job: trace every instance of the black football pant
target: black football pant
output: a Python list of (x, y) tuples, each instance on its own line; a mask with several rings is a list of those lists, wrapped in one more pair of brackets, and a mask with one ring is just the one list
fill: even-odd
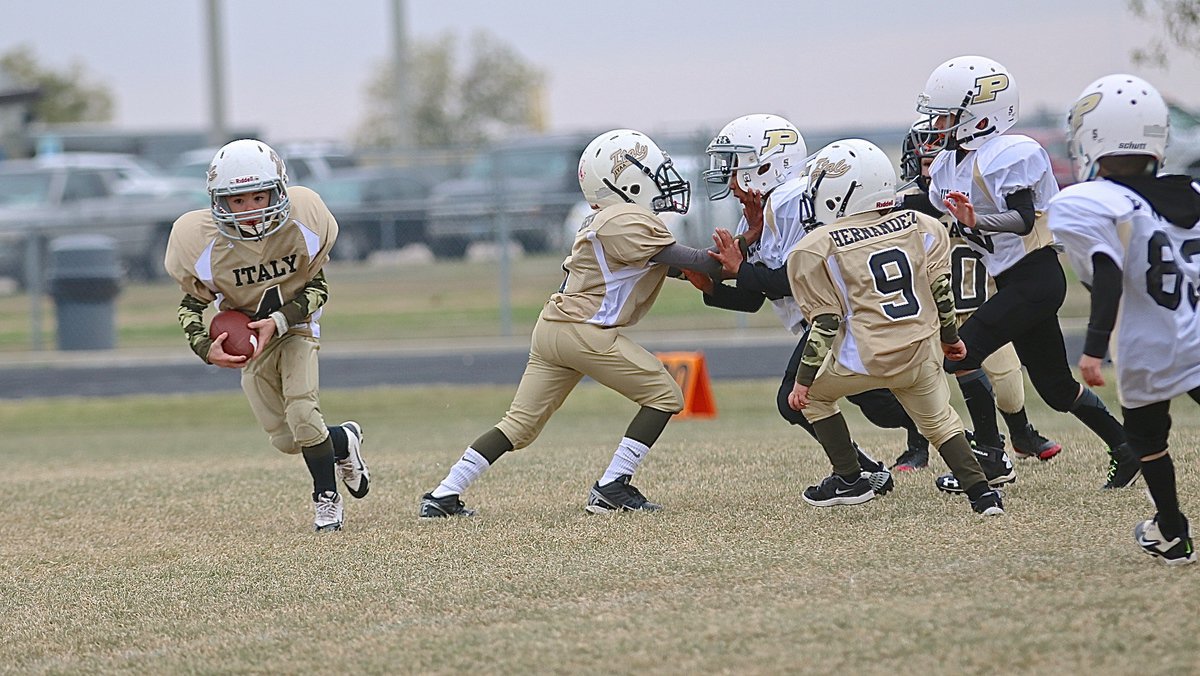
[[(877, 427), (888, 429), (904, 428), (908, 433), (909, 448), (915, 444), (923, 448), (927, 447), (927, 443), (910, 417), (890, 391), (886, 389), (875, 389), (847, 397), (847, 399), (860, 408), (866, 418)], [(788, 402), (788, 397), (793, 390), (804, 346), (809, 333), (805, 330), (792, 354), (777, 394), (777, 408), (782, 417), (790, 423), (800, 426), (816, 439), (816, 435), (812, 425), (801, 413), (792, 409)]]
[(958, 331), (967, 348), (967, 358), (957, 362), (946, 359), (943, 367), (950, 373), (979, 369), (986, 358), (1008, 342), (1013, 344), (1020, 361), (1026, 368), (1031, 382), (1041, 398), (1056, 411), (1069, 412), (1080, 394), (1080, 385), (1075, 379), (1068, 363), (1063, 336), (1057, 314), (1066, 296), (1066, 277), (1054, 249), (1044, 247), (1028, 255), (1013, 267), (996, 277), (997, 292), (977, 309)]

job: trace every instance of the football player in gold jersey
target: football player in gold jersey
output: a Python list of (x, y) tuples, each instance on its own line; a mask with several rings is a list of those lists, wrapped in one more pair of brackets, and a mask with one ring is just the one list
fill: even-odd
[(529, 361), (509, 409), (500, 422), (473, 442), (437, 487), (422, 496), (418, 514), (422, 519), (473, 515), (460, 498), (465, 489), (504, 454), (530, 445), (583, 376), (588, 376), (641, 406), (617, 447), (609, 467), (591, 489), (585, 508), (590, 513), (657, 510), (662, 507), (648, 500), (629, 480), (674, 414), (683, 408), (682, 390), (660, 361), (625, 335), (621, 328), (635, 324), (654, 304), (670, 267), (695, 269), (716, 277), (720, 266), (703, 252), (678, 244), (657, 214), (665, 211), (687, 212), (691, 186), (679, 176), (670, 159), (651, 139), (636, 131), (624, 129), (603, 133), (588, 145), (579, 162), (578, 178), (585, 197), (595, 210), (582, 223), (563, 267), (567, 277), (545, 305), (533, 329)]
[(812, 325), (788, 403), (808, 418), (833, 466), (832, 475), (805, 490), (803, 498), (814, 506), (853, 505), (873, 499), (876, 495), (861, 468), (837, 400), (848, 395), (875, 388), (889, 388), (926, 437), (960, 479), (974, 511), (989, 516), (1004, 514), (1001, 495), (991, 488), (964, 433), (962, 422), (950, 405), (948, 384), (942, 370), (942, 357), (961, 361), (967, 352), (958, 335), (949, 275), (949, 237), (939, 221), (911, 210), (896, 211), (896, 174), (889, 158), (870, 142), (853, 139), (831, 143), (816, 154), (809, 165), (808, 197), (812, 204), (813, 222), (822, 225), (800, 240), (785, 261), (794, 296)]
[[(318, 360), (319, 318), (329, 292), (323, 269), (338, 233), (337, 222), (316, 193), (304, 187), (288, 186), (284, 163), (267, 144), (248, 138), (227, 144), (216, 153), (206, 176), (211, 208), (186, 213), (175, 222), (168, 244), (164, 266), (185, 292), (177, 316), (193, 351), (207, 363), (242, 370), (241, 384), (252, 410), (276, 449), (285, 453), (302, 455), (313, 478), (314, 527), (318, 532), (342, 529), (344, 508), (335, 480), (339, 475), (354, 498), (364, 497), (369, 489), (369, 471), (361, 457), (362, 427), (355, 421), (327, 427), (319, 407)], [(204, 309), (215, 302), (220, 310), (237, 310), (249, 316), (259, 343), (251, 357), (228, 355), (223, 348), (226, 333), (210, 340), (203, 317)]]

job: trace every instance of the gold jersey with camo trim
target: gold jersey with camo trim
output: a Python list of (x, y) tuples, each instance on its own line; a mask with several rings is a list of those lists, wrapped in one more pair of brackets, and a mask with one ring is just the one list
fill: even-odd
[[(295, 186), (288, 189), (291, 209), (288, 221), (279, 231), (261, 240), (231, 240), (220, 233), (208, 209), (189, 212), (177, 219), (171, 231), (165, 262), (166, 270), (185, 293), (208, 303), (217, 302), (219, 310), (236, 309), (256, 317), (265, 317), (298, 295), (307, 283), (317, 275), (327, 261), (339, 230), (336, 221), (316, 192), (303, 187)], [(318, 313), (292, 328), (292, 332), (319, 336)]]
[(928, 358), (928, 342), (939, 332), (940, 320), (931, 289), (932, 280), (949, 273), (949, 239), (943, 225), (933, 218), (908, 209), (881, 215), (871, 212), (838, 220), (834, 224), (818, 228), (800, 240), (787, 259), (787, 268), (793, 292), (807, 318), (833, 313), (843, 321), (832, 350), (838, 363), (856, 373), (880, 377), (894, 376)]
[(634, 325), (652, 306), (664, 282), (668, 266), (652, 263), (650, 259), (676, 240), (664, 223), (651, 211), (633, 204), (608, 206), (589, 215), (577, 233), (570, 254), (562, 263), (566, 276), (558, 292), (552, 295), (544, 307), (540, 317), (548, 321), (589, 323), (607, 327), (619, 327)]

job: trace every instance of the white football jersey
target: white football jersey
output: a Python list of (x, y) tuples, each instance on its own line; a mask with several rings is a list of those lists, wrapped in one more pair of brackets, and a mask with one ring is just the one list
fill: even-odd
[[(956, 151), (942, 151), (930, 166), (930, 198), (935, 207), (946, 213), (944, 198), (952, 190), (968, 195), (978, 215), (1001, 213), (1008, 210), (1005, 201), (1007, 196), (1024, 189), (1032, 189), (1035, 209), (1039, 214), (1047, 210), (1050, 199), (1059, 192), (1047, 153), (1036, 141), (1024, 135), (1001, 135), (988, 140), (977, 150), (968, 152), (961, 162), (955, 162)], [(1051, 244), (1054, 240), (1040, 217), (1031, 233), (1023, 236), (1012, 233), (984, 233), (962, 234), (969, 246), (979, 253), (989, 273), (998, 276), (1024, 258), (1027, 254)]]
[(1165, 401), (1200, 386), (1200, 273), (1200, 229), (1181, 229), (1159, 216), (1145, 199), (1130, 188), (1108, 181), (1098, 180), (1069, 186), (1050, 202), (1050, 227), (1064, 247), (1080, 280), (1090, 285), (1093, 277), (1092, 255), (1101, 252), (1114, 260), (1123, 273), (1122, 299), (1115, 333), (1114, 361), (1117, 367), (1118, 393), (1123, 407), (1134, 408)]
[[(801, 197), (807, 185), (807, 177), (790, 180), (774, 189), (768, 197), (764, 210), (764, 225), (762, 234), (758, 242), (750, 247), (747, 263), (761, 263), (771, 269), (784, 267), (789, 252), (805, 234), (802, 222)], [(772, 307), (786, 329), (797, 335), (803, 332), (807, 325), (799, 306), (794, 298), (789, 296), (771, 301)], [(743, 234), (748, 228), (748, 222), (742, 217), (734, 234)]]

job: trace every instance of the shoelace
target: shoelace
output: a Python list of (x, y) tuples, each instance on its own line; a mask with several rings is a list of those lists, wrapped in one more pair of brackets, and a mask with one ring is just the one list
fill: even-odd
[(316, 506), (316, 514), (319, 519), (330, 521), (336, 521), (338, 516), (338, 511), (339, 503), (331, 500), (329, 501), (318, 499)]

